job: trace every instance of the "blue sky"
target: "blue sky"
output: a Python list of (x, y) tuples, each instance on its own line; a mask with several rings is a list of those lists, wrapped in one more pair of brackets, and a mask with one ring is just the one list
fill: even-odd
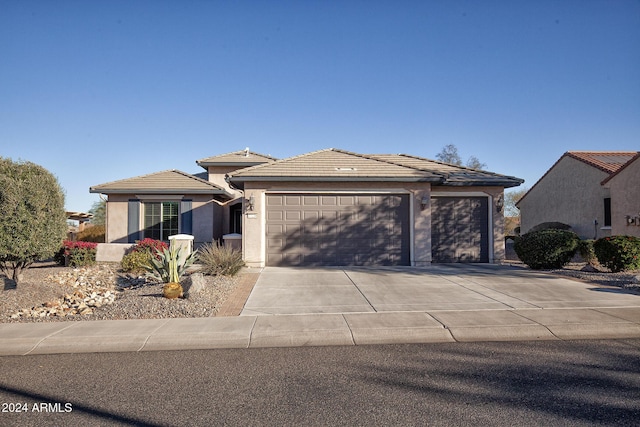
[(529, 188), (567, 150), (640, 150), (640, 0), (490, 1), (141, 1), (58, 1), (1, 0), (0, 5), (0, 156), (37, 162), (56, 175), (67, 194), (67, 210), (87, 211), (99, 196), (88, 192), (92, 185), (168, 169), (201, 172), (194, 160), (246, 148), (281, 158), (330, 147), (365, 153), (409, 153), (433, 159), (446, 144), (456, 144), (463, 160), (475, 154), (491, 171), (523, 178)]

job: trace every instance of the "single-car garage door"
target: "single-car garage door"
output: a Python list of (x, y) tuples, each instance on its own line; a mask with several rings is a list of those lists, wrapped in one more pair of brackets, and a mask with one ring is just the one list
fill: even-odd
[(361, 265), (409, 265), (409, 195), (391, 194), (278, 194), (268, 193), (266, 197), (266, 264), (270, 266)]
[(433, 262), (489, 262), (488, 199), (484, 197), (435, 197), (431, 199), (432, 213), (432, 256)]

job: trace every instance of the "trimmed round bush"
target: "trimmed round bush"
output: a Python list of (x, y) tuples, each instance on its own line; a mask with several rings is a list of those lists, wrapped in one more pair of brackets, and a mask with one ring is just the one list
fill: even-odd
[(567, 224), (559, 222), (545, 222), (537, 225), (533, 227), (528, 232), (532, 232), (550, 229), (566, 230), (570, 231), (571, 230), (571, 226)]
[(121, 262), (121, 267), (124, 272), (133, 272), (138, 273), (144, 271), (146, 266), (151, 267), (151, 260), (152, 256), (151, 252), (145, 251), (133, 251), (129, 253), (124, 255)]
[(578, 252), (582, 258), (585, 262), (591, 265), (597, 263), (597, 258), (595, 254), (594, 244), (596, 240), (589, 239), (585, 240), (581, 240), (578, 247)]
[(514, 248), (519, 258), (532, 269), (548, 269), (561, 268), (570, 261), (578, 249), (580, 242), (579, 237), (573, 232), (565, 230), (551, 229), (546, 229), (527, 233), (519, 238), (516, 238)]
[(594, 251), (600, 264), (608, 268), (613, 272), (617, 272), (640, 269), (640, 238), (629, 236), (615, 236), (598, 239), (594, 244)]

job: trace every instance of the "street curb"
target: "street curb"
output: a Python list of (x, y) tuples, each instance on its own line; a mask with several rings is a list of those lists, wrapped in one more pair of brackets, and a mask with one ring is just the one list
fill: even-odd
[(538, 340), (615, 339), (640, 338), (640, 307), (617, 308), (493, 310), (322, 314), (191, 318), (0, 324), (0, 356), (76, 353), (127, 352), (237, 348), (422, 343)]

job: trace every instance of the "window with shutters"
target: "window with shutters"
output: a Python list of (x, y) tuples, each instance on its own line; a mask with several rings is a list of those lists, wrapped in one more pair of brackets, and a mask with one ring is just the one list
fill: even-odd
[(179, 202), (143, 202), (143, 211), (144, 224), (143, 237), (152, 239), (168, 241), (169, 236), (174, 235), (179, 233)]

